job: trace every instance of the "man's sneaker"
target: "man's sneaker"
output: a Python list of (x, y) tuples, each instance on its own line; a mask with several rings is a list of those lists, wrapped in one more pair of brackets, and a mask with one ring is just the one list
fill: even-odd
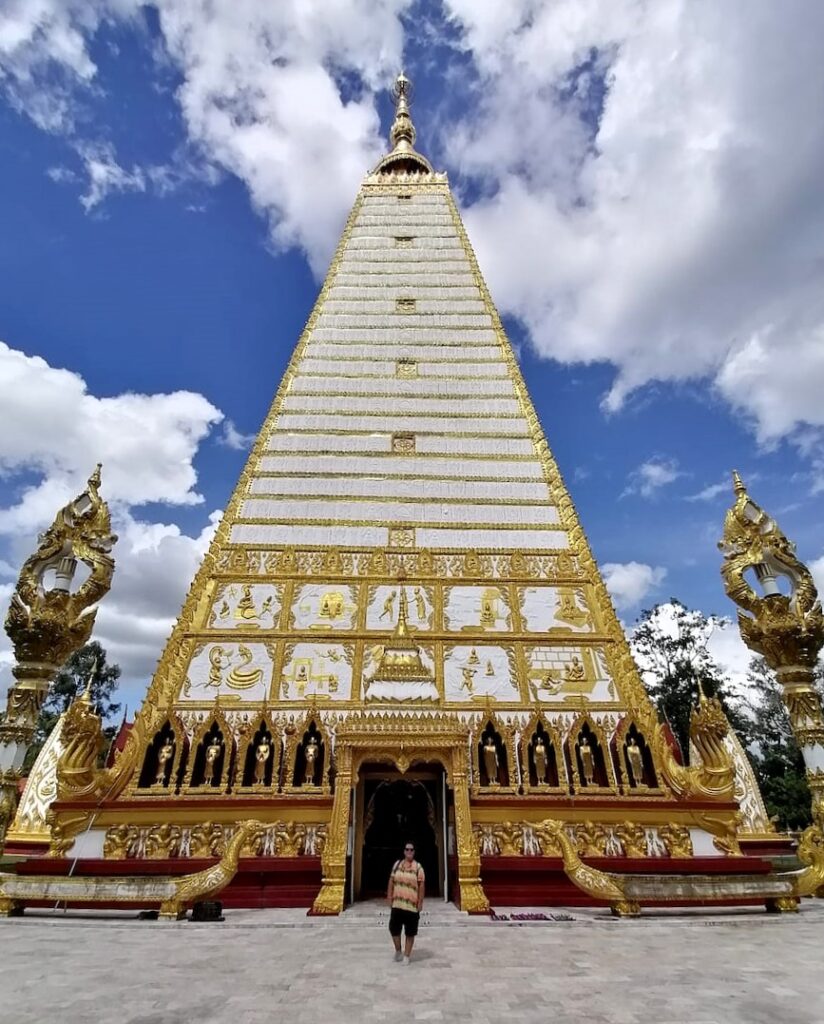
[(410, 963), (410, 957), (408, 956), (403, 956), (403, 964), (407, 967)]
[(403, 959), (403, 953), (400, 951), (396, 951), (394, 954), (394, 961), (397, 962), (401, 962)]

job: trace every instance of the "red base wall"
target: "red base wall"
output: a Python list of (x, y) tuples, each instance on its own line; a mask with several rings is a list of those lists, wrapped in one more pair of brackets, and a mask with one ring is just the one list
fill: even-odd
[[(237, 873), (231, 882), (215, 897), (227, 908), (310, 907), (321, 886), (321, 864), (319, 856), (290, 857), (258, 857), (241, 859)], [(97, 876), (111, 878), (123, 876), (179, 876), (205, 869), (216, 861), (209, 859), (125, 860), (79, 859), (72, 872), (73, 859), (37, 859), (19, 863), (15, 868), (19, 875), (54, 875)], [(105, 907), (107, 904), (95, 903), (87, 906)], [(111, 908), (124, 905), (111, 903)]]

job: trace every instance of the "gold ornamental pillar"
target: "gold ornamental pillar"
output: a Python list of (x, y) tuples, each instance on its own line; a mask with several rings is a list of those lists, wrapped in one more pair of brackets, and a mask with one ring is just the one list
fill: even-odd
[[(824, 616), (812, 576), (807, 566), (796, 557), (795, 548), (772, 519), (751, 499), (738, 473), (733, 473), (735, 502), (726, 515), (723, 538), (718, 544), (724, 556), (721, 572), (727, 594), (739, 607), (738, 622), (742, 638), (749, 648), (762, 656), (778, 678), (794, 735), (803, 755), (812, 801), (813, 821), (824, 826), (824, 716), (821, 698), (814, 681), (818, 656), (824, 643)], [(790, 595), (783, 594), (777, 582), (783, 578), (789, 585)], [(745, 577), (751, 571), (758, 585), (757, 591)]]
[[(42, 706), (54, 676), (67, 658), (89, 640), (94, 625), (97, 603), (110, 589), (114, 566), (110, 551), (117, 539), (112, 533), (108, 505), (99, 497), (100, 473), (99, 464), (82, 493), (58, 512), (54, 522), (38, 539), (38, 549), (24, 562), (4, 624), (13, 646), (16, 662), (12, 670), (15, 682), (8, 692), (7, 708), (0, 724), (0, 843), (15, 814), (18, 783)], [(79, 561), (89, 569), (89, 575), (72, 590)]]
[(311, 914), (316, 915), (338, 915), (344, 910), (349, 817), (352, 786), (352, 776), (353, 750), (351, 746), (339, 744), (336, 750), (335, 794), (329, 828), (321, 859), (322, 873), (322, 884), (321, 889), (313, 904)]
[(455, 838), (458, 862), (458, 902), (461, 910), (474, 914), (488, 913), (490, 908), (488, 900), (483, 890), (480, 875), (480, 855), (472, 831), (471, 813), (470, 809), (467, 753), (465, 748), (453, 750), (452, 759), (452, 780), (454, 796), (455, 826)]

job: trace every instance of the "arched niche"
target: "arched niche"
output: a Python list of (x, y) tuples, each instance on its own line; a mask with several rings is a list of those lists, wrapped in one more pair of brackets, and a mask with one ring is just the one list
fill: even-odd
[(251, 789), (256, 790), (278, 788), (280, 755), (281, 744), (278, 731), (267, 717), (262, 715), (257, 721), (256, 726), (248, 731), (238, 747), (236, 780), (240, 789)]
[[(567, 782), (562, 742), (557, 729), (550, 724), (541, 712), (537, 712), (531, 718), (520, 737), (520, 752), (521, 774), (524, 792), (564, 792), (567, 788)], [(539, 770), (543, 764), (543, 779)]]
[[(228, 776), (232, 762), (233, 746), (232, 731), (222, 714), (216, 712), (209, 717), (194, 734), (191, 746), (192, 750), (191, 767), (187, 791), (191, 793), (204, 793), (221, 791)], [(213, 749), (218, 747), (216, 756), (212, 757)]]
[(480, 795), (505, 792), (514, 792), (516, 776), (512, 735), (510, 729), (497, 719), (496, 715), (487, 715), (480, 723), (473, 734), (473, 761), (474, 779), (472, 790), (474, 795)]
[[(614, 748), (618, 770), (618, 776), (627, 791), (633, 790), (658, 789), (659, 785), (652, 752), (644, 734), (634, 719), (627, 717), (620, 722), (614, 738)], [(635, 767), (640, 768), (637, 773)]]
[(320, 717), (316, 711), (309, 711), (301, 726), (290, 725), (287, 729), (287, 745), (284, 758), (284, 780), (283, 789), (287, 792), (305, 792), (309, 791), (330, 792), (330, 746), (329, 737)]
[(587, 714), (577, 719), (569, 732), (565, 746), (567, 763), (570, 773), (572, 791), (580, 794), (591, 793), (615, 792), (616, 788), (614, 772), (608, 744), (602, 728)]
[[(137, 788), (143, 790), (152, 788), (163, 789), (168, 788), (169, 783), (173, 776), (174, 762), (178, 747), (178, 736), (172, 724), (171, 720), (167, 719), (161, 727), (154, 735), (146, 747), (142, 765), (137, 784)], [(163, 760), (161, 764), (161, 751), (163, 751)]]

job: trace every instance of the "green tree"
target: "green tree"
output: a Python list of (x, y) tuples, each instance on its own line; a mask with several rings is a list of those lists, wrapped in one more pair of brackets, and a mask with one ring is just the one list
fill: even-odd
[(689, 762), (689, 726), (692, 707), (697, 703), (699, 679), (707, 694), (718, 697), (731, 723), (746, 747), (750, 739), (749, 720), (741, 710), (723, 670), (711, 655), (708, 645), (712, 631), (727, 626), (727, 620), (688, 608), (678, 600), (672, 599), (642, 612), (632, 632), (630, 641), (633, 652), (651, 696), (659, 711), (667, 720), (681, 747), (685, 761)]
[(60, 716), (86, 687), (90, 673), (93, 673), (91, 692), (93, 702), (104, 723), (104, 733), (109, 740), (115, 736), (117, 726), (110, 721), (119, 712), (121, 705), (114, 700), (121, 669), (117, 664), (108, 664), (106, 651), (98, 641), (91, 641), (72, 655), (57, 674), (41, 710), (32, 744), (24, 761), (24, 771), (29, 771), (37, 755), (55, 726)]
[(781, 695), (782, 688), (762, 657), (752, 657), (748, 671), (749, 699), (754, 719), (752, 734), (753, 744), (750, 752), (768, 814), (776, 817), (779, 829), (802, 829), (811, 823), (811, 799), (802, 755), (793, 735), (788, 714)]

